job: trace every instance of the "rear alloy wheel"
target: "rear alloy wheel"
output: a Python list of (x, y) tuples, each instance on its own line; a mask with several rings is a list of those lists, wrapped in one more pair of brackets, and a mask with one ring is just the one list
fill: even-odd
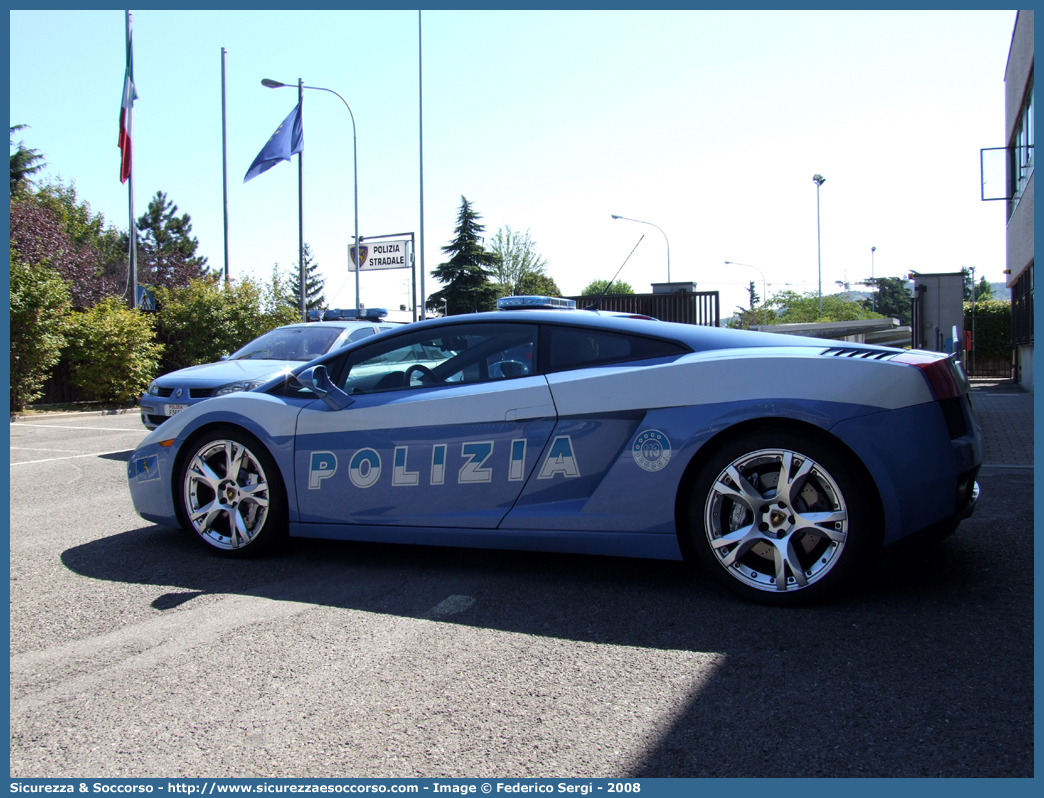
[(750, 434), (727, 445), (710, 459), (698, 477), (690, 511), (690, 525), (697, 554), (706, 567), (735, 592), (749, 600), (776, 605), (803, 603), (829, 593), (849, 576), (870, 543), (870, 510), (854, 470), (837, 449), (818, 441), (782, 431)]
[(186, 460), (180, 472), (183, 521), (213, 550), (231, 556), (250, 556), (271, 548), (286, 536), (287, 520), (285, 490), (276, 465), (259, 441), (239, 430), (227, 429), (216, 431), (195, 445), (195, 453)]

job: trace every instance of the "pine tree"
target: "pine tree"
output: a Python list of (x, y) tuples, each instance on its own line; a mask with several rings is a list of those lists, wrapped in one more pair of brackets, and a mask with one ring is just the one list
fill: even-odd
[(760, 302), (760, 298), (756, 291), (755, 283), (752, 279), (748, 284), (749, 301), (750, 309), (754, 309), (756, 305)]
[(191, 218), (188, 214), (177, 215), (178, 207), (161, 191), (157, 191), (146, 211), (137, 221), (136, 225), (139, 235), (137, 250), (139, 284), (163, 285), (168, 287), (188, 285), (189, 280), (207, 275), (207, 258), (196, 255), (198, 241), (192, 234)]
[[(44, 158), (37, 150), (26, 148), (24, 142), (20, 141), (15, 152), (10, 155), (10, 191), (12, 195), (27, 188), (31, 182), (30, 177), (43, 169), (46, 165)], [(10, 127), (10, 146), (14, 147), (13, 134), (17, 131), (27, 128), (27, 125), (16, 125)]]
[(482, 218), (462, 195), (454, 239), (441, 250), (451, 258), (446, 262), (442, 263), (430, 274), (444, 285), (443, 289), (430, 295), (426, 307), (431, 310), (442, 310), (444, 299), (448, 316), (494, 309), (498, 292), (497, 287), (490, 279), (490, 271), (496, 267), (497, 260), (496, 255), (485, 250), (480, 235), (486, 229), (478, 220)]
[[(325, 279), (319, 274), (319, 265), (315, 260), (309, 244), (305, 243), (303, 247), (305, 270), (305, 297), (307, 310), (317, 310), (325, 307)], [(291, 274), (288, 287), (292, 291), (296, 308), (300, 306), (300, 269), (298, 265), (293, 270)]]

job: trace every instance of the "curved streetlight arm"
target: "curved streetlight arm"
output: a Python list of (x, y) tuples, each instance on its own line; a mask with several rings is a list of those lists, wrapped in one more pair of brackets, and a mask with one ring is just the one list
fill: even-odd
[(638, 223), (646, 224), (654, 227), (661, 232), (664, 236), (667, 247), (667, 282), (670, 283), (670, 265), (669, 240), (665, 232), (655, 224), (648, 222), (618, 215), (612, 214), (611, 218), (615, 220), (620, 219), (626, 220)]
[(342, 100), (350, 115), (353, 129), (353, 150), (355, 225), (355, 231), (354, 238), (355, 242), (356, 264), (355, 274), (356, 280), (356, 306), (357, 316), (360, 312), (360, 273), (362, 256), (359, 235), (358, 212), (357, 141), (356, 126), (353, 112), (347, 101), (336, 91), (327, 88), (319, 87), (305, 86), (302, 88), (323, 91), (333, 94)]
[[(359, 274), (361, 263), (361, 248), (359, 238), (358, 209), (358, 183), (357, 134), (354, 114), (348, 102), (338, 92), (327, 88), (303, 85), (301, 88), (328, 92), (338, 97), (344, 104), (350, 114), (353, 130), (353, 165), (355, 218), (354, 218), (356, 265), (355, 273), (356, 277), (356, 312), (360, 314), (360, 281)], [(293, 86), (269, 79), (262, 79), (261, 84), (268, 88), (280, 88)]]
[(768, 311), (767, 304), (768, 300), (767, 291), (767, 282), (764, 273), (757, 267), (750, 264), (741, 263), (737, 262), (725, 261), (725, 265), (739, 265), (755, 269), (762, 276), (764, 297), (763, 299), (765, 318), (765, 324), (768, 325)]

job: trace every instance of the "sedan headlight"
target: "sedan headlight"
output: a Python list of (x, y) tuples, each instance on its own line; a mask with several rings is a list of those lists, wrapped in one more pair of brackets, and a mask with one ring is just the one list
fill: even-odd
[(159, 391), (159, 386), (154, 380), (149, 386), (147, 390), (147, 394), (153, 396), (158, 395)]
[(224, 385), (216, 389), (213, 395), (218, 396), (239, 392), (250, 390), (263, 384), (268, 380), (245, 380)]

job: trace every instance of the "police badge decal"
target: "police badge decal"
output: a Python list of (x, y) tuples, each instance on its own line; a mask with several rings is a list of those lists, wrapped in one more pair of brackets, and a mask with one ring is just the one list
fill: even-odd
[(635, 439), (632, 446), (632, 455), (637, 465), (644, 470), (651, 472), (655, 472), (664, 468), (668, 462), (671, 454), (670, 442), (665, 434), (658, 430), (647, 430), (640, 433)]

